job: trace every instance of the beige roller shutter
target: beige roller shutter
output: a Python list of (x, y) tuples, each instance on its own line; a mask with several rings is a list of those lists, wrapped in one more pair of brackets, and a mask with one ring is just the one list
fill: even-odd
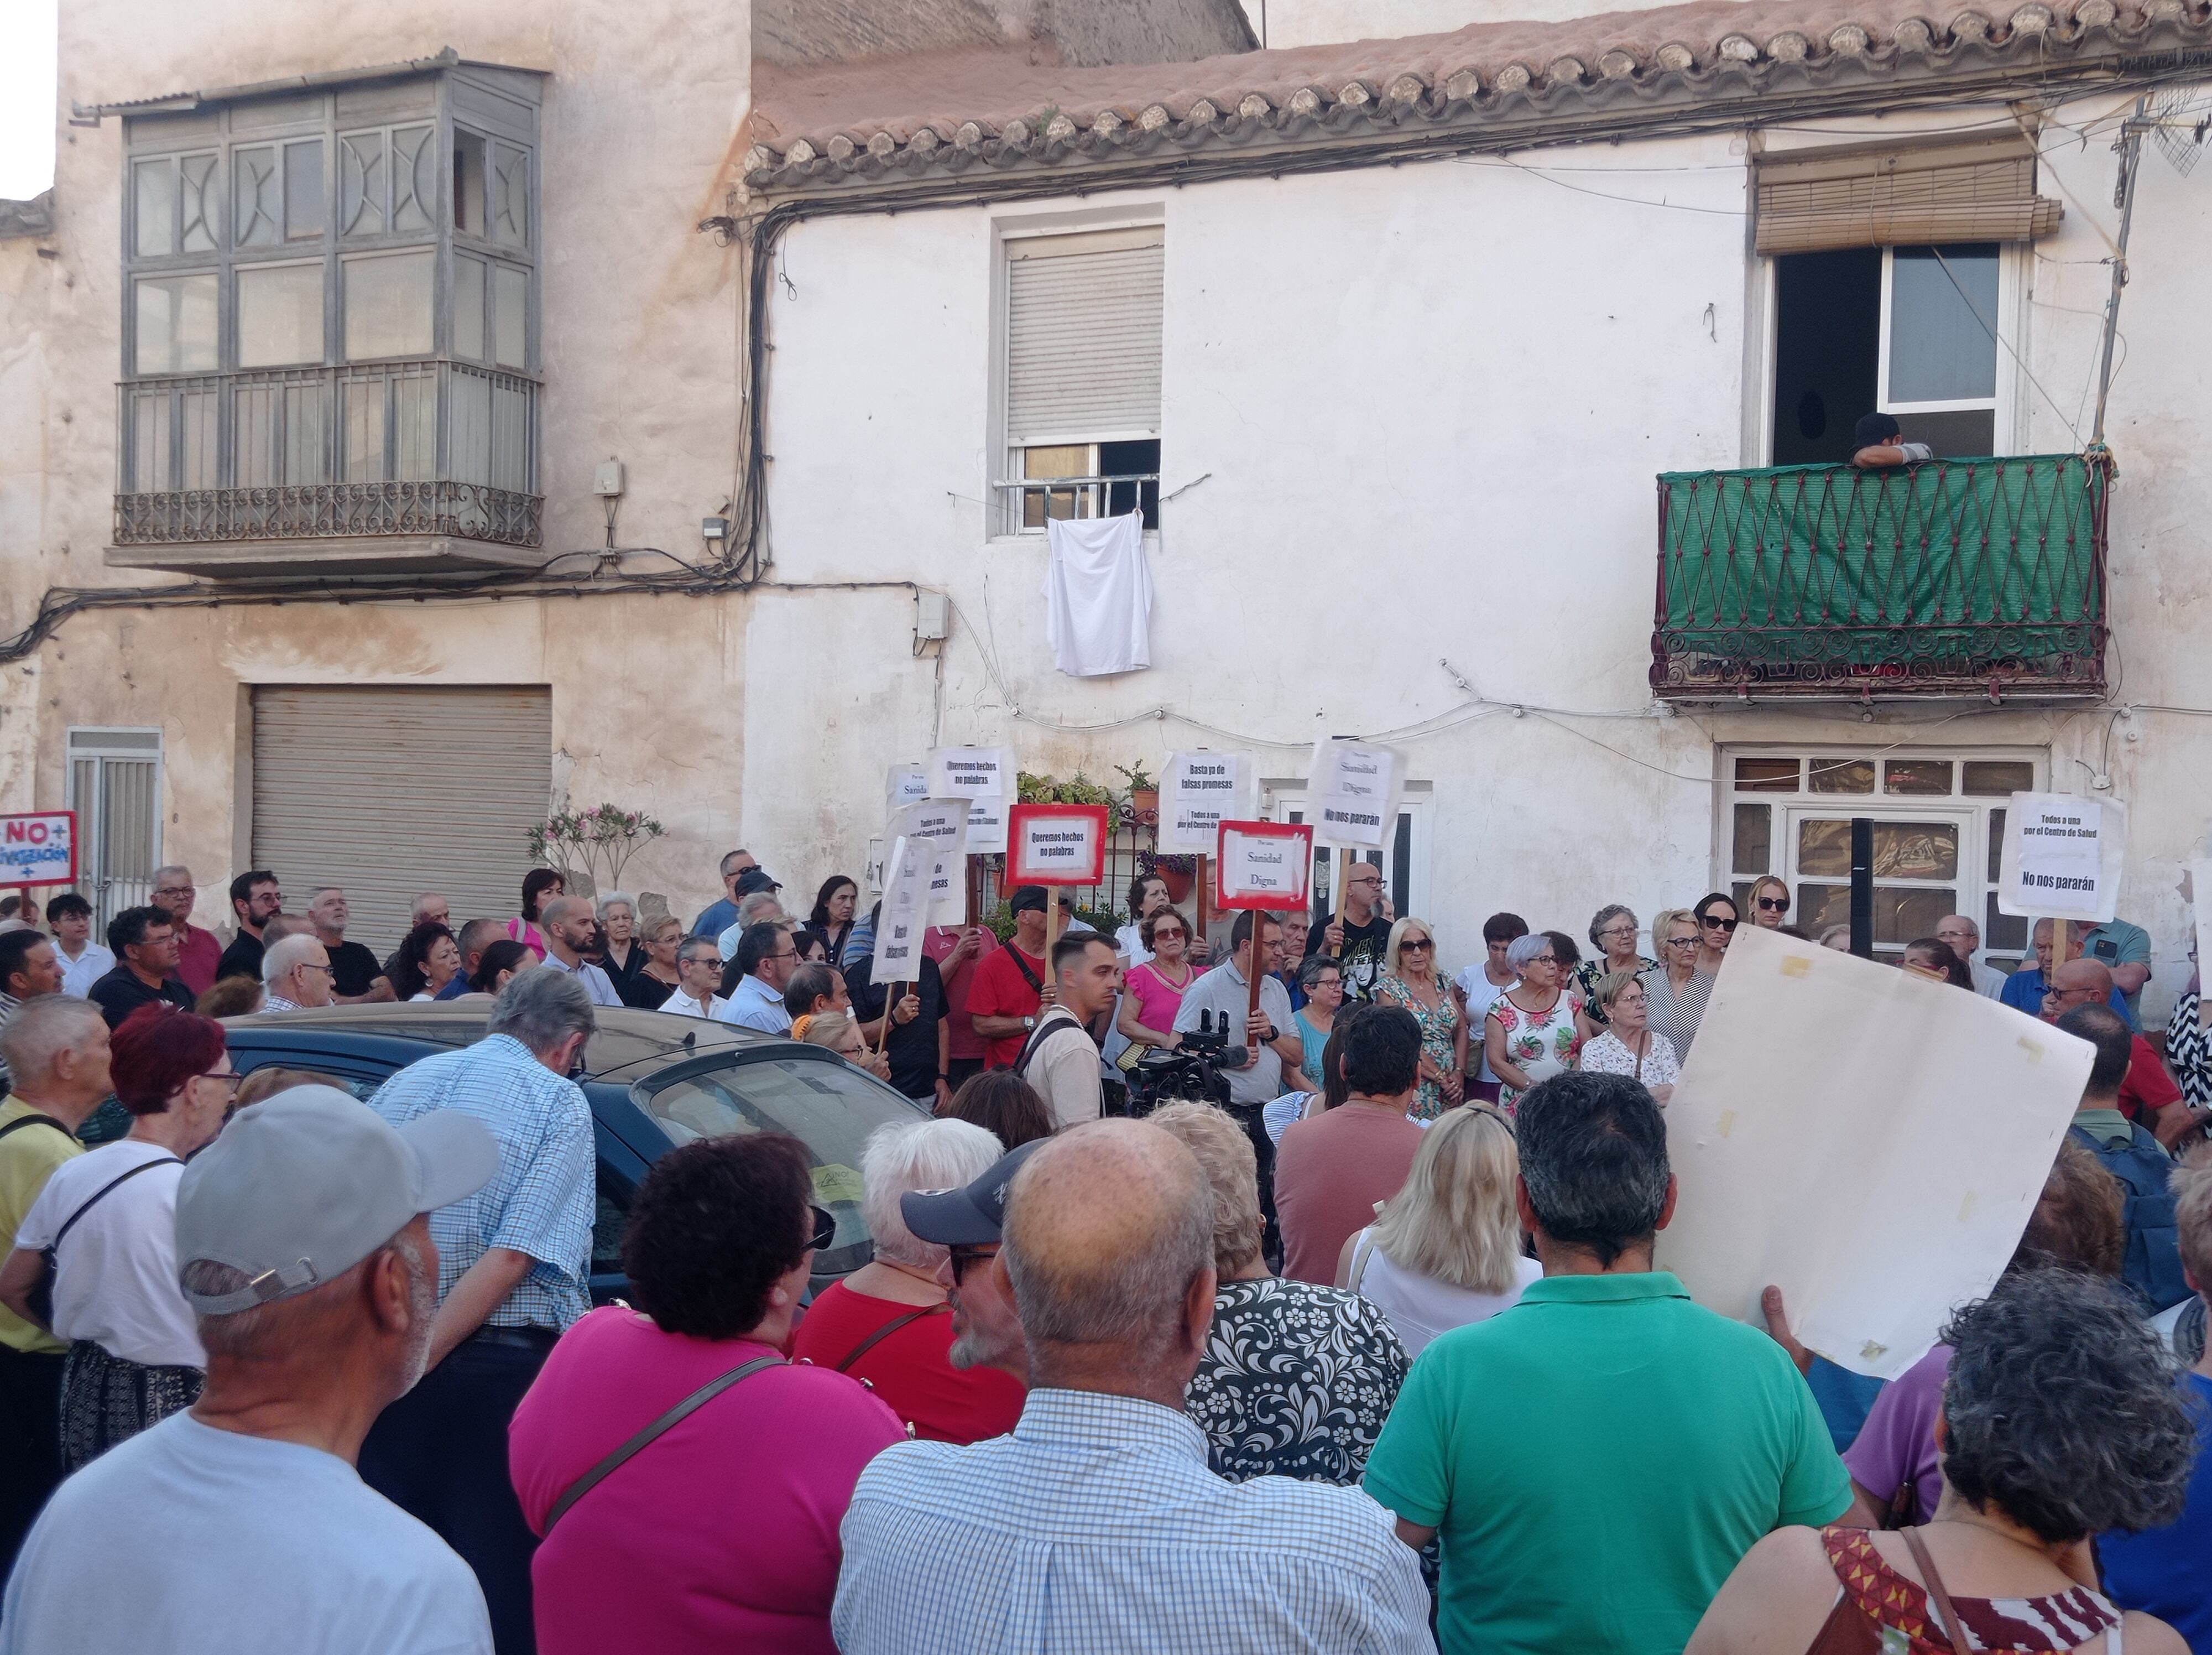
[(514, 915), (530, 859), (526, 834), (547, 814), (551, 785), (550, 692), (544, 687), (369, 688), (262, 686), (253, 691), (252, 865), (278, 873), (289, 911), (304, 911), (310, 886), (343, 885), (353, 913), (347, 934), (384, 957), (405, 935), (413, 897), (427, 890), (447, 897), (453, 920)]
[(1769, 254), (1875, 246), (2033, 240), (2054, 231), (2062, 216), (2062, 203), (2035, 195), (2036, 151), (2029, 138), (2016, 133), (2002, 138), (1907, 148), (1848, 146), (1764, 157), (1758, 161), (1756, 250)]
[(1158, 227), (1008, 240), (1008, 434), (1014, 445), (1044, 438), (1073, 441), (1151, 435), (1159, 431), (1164, 233)]

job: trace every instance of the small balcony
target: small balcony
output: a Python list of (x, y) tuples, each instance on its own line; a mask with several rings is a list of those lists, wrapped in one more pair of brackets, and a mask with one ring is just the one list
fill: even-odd
[(1658, 478), (1658, 569), (1650, 684), (1658, 699), (1690, 702), (1968, 697), (2040, 703), (2094, 699), (2105, 693), (2107, 460), (2068, 454), (1943, 459), (1887, 472), (1834, 465), (1663, 474)]
[(531, 379), (460, 363), (433, 361), (139, 379), (119, 386), (120, 462), (110, 566), (158, 569), (210, 576), (303, 574), (388, 575), (536, 565), (542, 561), (542, 502), (535, 478), (538, 386)]

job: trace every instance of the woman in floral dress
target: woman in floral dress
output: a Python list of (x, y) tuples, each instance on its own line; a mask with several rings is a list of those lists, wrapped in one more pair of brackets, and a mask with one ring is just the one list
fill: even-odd
[(1515, 940), (1508, 952), (1508, 962), (1520, 972), (1520, 981), (1494, 1002), (1486, 1015), (1485, 1037), (1488, 1062), (1501, 1080), (1500, 1105), (1510, 1114), (1515, 1111), (1520, 1097), (1542, 1080), (1575, 1067), (1581, 1041), (1576, 1023), (1583, 1000), (1563, 986), (1563, 975), (1551, 938), (1540, 931)]
[(1408, 1116), (1418, 1121), (1433, 1121), (1447, 1108), (1462, 1102), (1467, 1031), (1449, 987), (1436, 969), (1436, 946), (1431, 928), (1422, 920), (1408, 915), (1395, 922), (1385, 944), (1383, 970), (1374, 989), (1375, 1004), (1401, 1007), (1413, 1015), (1423, 1038), (1419, 1089)]

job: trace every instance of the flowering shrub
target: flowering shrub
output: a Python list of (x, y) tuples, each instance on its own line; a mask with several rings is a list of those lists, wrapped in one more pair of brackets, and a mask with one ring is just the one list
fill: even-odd
[(532, 859), (560, 870), (571, 887), (587, 879), (593, 892), (601, 892), (619, 887), (623, 868), (640, 848), (666, 832), (662, 824), (645, 813), (604, 802), (580, 811), (557, 811), (542, 826), (533, 825), (528, 833), (528, 848)]

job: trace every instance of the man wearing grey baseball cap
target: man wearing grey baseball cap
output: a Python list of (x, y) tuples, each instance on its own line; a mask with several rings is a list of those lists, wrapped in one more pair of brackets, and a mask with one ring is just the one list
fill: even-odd
[[(371, 1422), (422, 1375), (435, 1308), (439, 1260), (426, 1215), (479, 1190), (499, 1169), (497, 1144), (480, 1123), (453, 1110), (423, 1115), (398, 1129), (333, 1086), (297, 1086), (244, 1109), (181, 1175), (175, 1215), (180, 1281), (209, 1359), (205, 1388), (198, 1403), (115, 1448), (63, 1483), (31, 1530), (0, 1605), (0, 1654), (287, 1655), (308, 1648), (331, 1655), (488, 1655), (493, 1643), (483, 1597), (469, 1567), (431, 1530), (364, 1485), (353, 1464)], [(126, 1535), (131, 1564), (115, 1567), (113, 1546)]]

